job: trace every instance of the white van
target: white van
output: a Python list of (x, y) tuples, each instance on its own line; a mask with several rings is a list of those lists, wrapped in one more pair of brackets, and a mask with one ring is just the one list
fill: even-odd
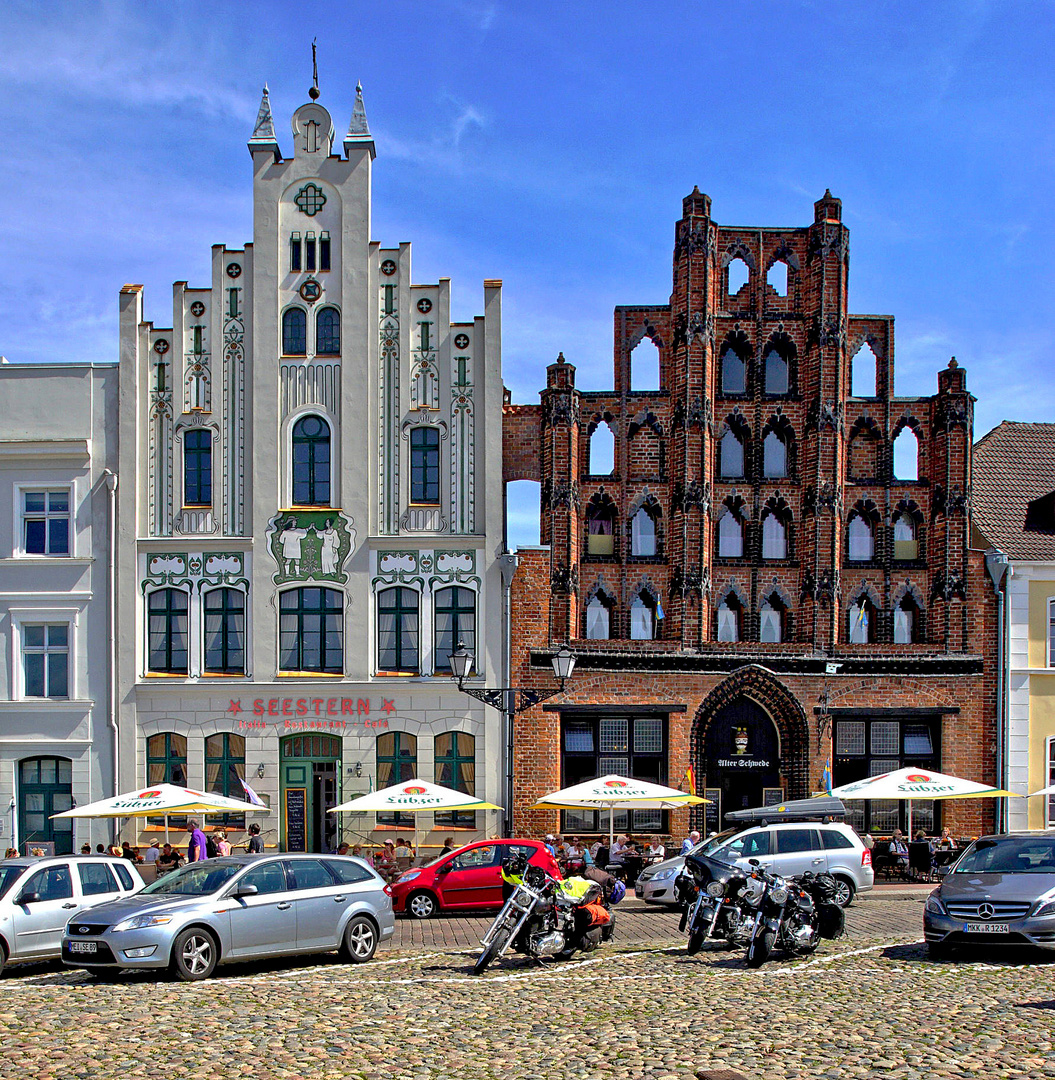
[(71, 856), (27, 857), (0, 861), (0, 973), (8, 963), (60, 957), (63, 932), (68, 921), (77, 911), (137, 892), (144, 884), (136, 867), (129, 860), (110, 856)]

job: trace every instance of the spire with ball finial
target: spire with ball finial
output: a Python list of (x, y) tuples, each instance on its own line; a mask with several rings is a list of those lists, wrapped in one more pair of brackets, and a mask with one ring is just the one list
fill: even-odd
[(320, 96), (318, 85), (317, 54), (317, 38), (314, 38), (312, 44), (313, 74), (313, 84), (309, 91), (309, 96), (312, 101), (316, 101)]

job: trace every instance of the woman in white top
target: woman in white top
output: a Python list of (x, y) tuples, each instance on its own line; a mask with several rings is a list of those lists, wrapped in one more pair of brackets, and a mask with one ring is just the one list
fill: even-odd
[(665, 847), (659, 841), (659, 837), (651, 837), (646, 853), (649, 857), (660, 861), (665, 858)]

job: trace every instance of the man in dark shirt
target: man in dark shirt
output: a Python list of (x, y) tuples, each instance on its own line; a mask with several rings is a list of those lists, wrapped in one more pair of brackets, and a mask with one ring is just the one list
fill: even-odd
[(181, 860), (179, 853), (172, 848), (171, 844), (165, 843), (157, 860), (158, 867), (159, 871), (166, 872), (178, 868)]
[(260, 835), (260, 825), (254, 822), (248, 826), (249, 838), (247, 848), (247, 853), (263, 853), (264, 849), (262, 839)]

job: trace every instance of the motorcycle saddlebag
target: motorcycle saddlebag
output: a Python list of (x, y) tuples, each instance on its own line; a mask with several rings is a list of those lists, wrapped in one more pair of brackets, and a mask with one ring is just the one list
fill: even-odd
[(818, 928), (820, 936), (827, 939), (834, 939), (842, 936), (845, 928), (845, 912), (839, 905), (832, 903), (822, 903), (817, 905), (818, 921)]
[(611, 919), (611, 915), (607, 909), (598, 901), (582, 905), (582, 909), (589, 917), (589, 921), (588, 925), (592, 927), (598, 927), (607, 924)]

